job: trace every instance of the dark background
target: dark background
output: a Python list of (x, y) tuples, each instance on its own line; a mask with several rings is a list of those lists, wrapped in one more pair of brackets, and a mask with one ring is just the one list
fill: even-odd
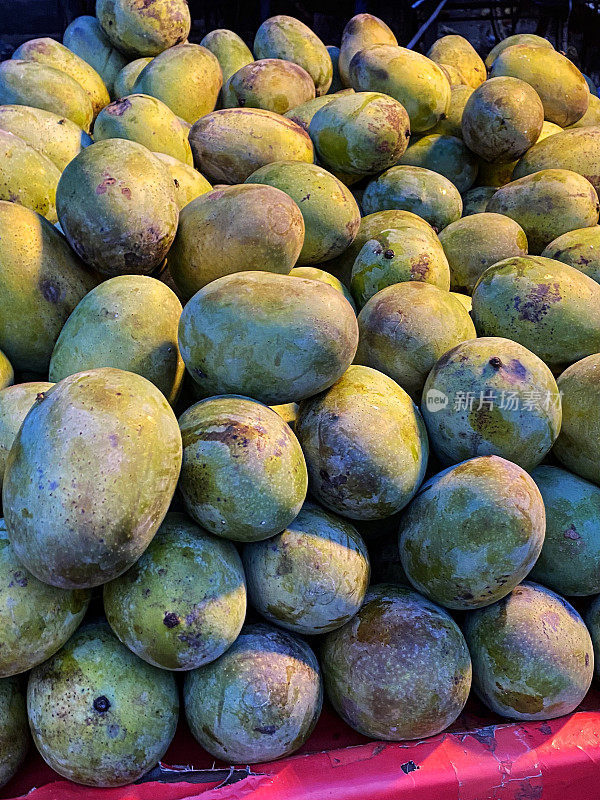
[[(283, 13), (297, 17), (313, 28), (326, 44), (339, 44), (343, 28), (349, 18), (358, 12), (367, 11), (383, 18), (396, 33), (400, 44), (407, 45), (418, 36), (414, 48), (425, 52), (432, 42), (441, 35), (454, 32), (465, 35), (482, 54), (486, 54), (496, 41), (514, 32), (536, 32), (549, 38), (558, 49), (563, 51), (588, 74), (600, 79), (600, 1), (566, 0), (535, 0), (514, 3), (442, 0), (317, 0), (189, 0), (193, 23), (190, 41), (199, 41), (205, 33), (215, 28), (224, 27), (236, 30), (251, 46), (256, 29), (265, 18), (274, 14)], [(76, 16), (94, 13), (95, 0), (0, 0), (0, 57), (5, 58), (25, 39), (46, 35), (60, 39), (67, 24)]]

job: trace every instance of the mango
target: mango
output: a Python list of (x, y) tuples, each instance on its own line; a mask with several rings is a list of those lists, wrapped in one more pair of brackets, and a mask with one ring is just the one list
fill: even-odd
[(516, 588), (506, 597), (490, 606), (469, 613), (464, 620), (463, 631), (473, 660), (473, 690), (493, 712), (515, 720), (545, 720), (569, 714), (580, 704), (588, 690), (593, 676), (594, 656), (591, 638), (581, 617), (566, 600), (543, 586), (527, 581)]
[(30, 382), (21, 384), (4, 386), (0, 391), (0, 490), (2, 485), (7, 458), (17, 433), (26, 415), (36, 400), (37, 396), (50, 388), (54, 384), (47, 382)]
[(327, 694), (335, 709), (345, 722), (370, 739), (398, 741), (424, 738), (440, 732), (458, 717), (466, 703), (471, 683), (471, 659), (461, 631), (446, 611), (415, 592), (402, 586), (384, 583), (371, 587), (360, 611), (344, 626), (327, 634), (323, 642), (321, 662)]
[[(284, 116), (302, 127), (305, 131), (309, 132), (310, 123), (316, 112), (334, 99), (336, 95), (328, 94), (316, 97), (298, 105), (286, 112)], [(350, 94), (354, 93), (354, 89), (343, 89), (336, 93), (338, 95)]]
[(0, 129), (0, 199), (18, 203), (44, 216), (51, 222), (56, 222), (56, 189), (61, 174), (52, 161), (21, 138), (7, 131)]
[(453, 183), (462, 195), (474, 184), (477, 173), (477, 159), (460, 138), (447, 135), (434, 134), (424, 136), (417, 140), (410, 143), (402, 157), (398, 160), (398, 164), (427, 168), (444, 176)]
[(181, 161), (166, 154), (154, 152), (154, 155), (164, 164), (173, 180), (176, 202), (180, 210), (195, 198), (212, 191), (212, 186), (201, 173), (188, 164)]
[(598, 193), (600, 189), (600, 127), (586, 127), (567, 130), (549, 137), (535, 144), (520, 160), (514, 170), (513, 179), (517, 179), (545, 169), (559, 169), (570, 170), (586, 177), (592, 184)]
[(256, 169), (275, 161), (291, 160), (312, 163), (314, 159), (314, 151), (310, 137), (299, 125), (272, 112), (260, 109), (238, 109), (221, 110), (204, 116), (193, 125), (189, 137), (196, 167), (213, 183), (243, 183)]
[(384, 288), (376, 294), (365, 304), (358, 317), (359, 331), (359, 345), (354, 363), (366, 365), (382, 372), (394, 380), (415, 399), (419, 399), (428, 374), (440, 357), (451, 348), (466, 340), (476, 338), (475, 328), (466, 309), (453, 295), (429, 283), (407, 281)]
[(594, 95), (590, 94), (588, 109), (582, 117), (576, 122), (567, 127), (568, 130), (584, 127), (596, 127), (600, 126), (600, 98)]
[[(479, 165), (477, 180), (477, 184), (500, 187), (505, 185), (513, 180), (513, 173), (520, 159), (507, 162), (488, 162), (481, 159)], [(536, 143), (550, 136), (563, 131), (561, 127), (550, 122), (544, 121), (542, 125), (542, 129)]]
[(399, 549), (404, 570), (415, 589), (433, 601), (448, 608), (465, 611), (488, 606), (509, 594), (528, 574), (539, 556), (544, 540), (546, 519), (542, 496), (533, 479), (520, 466), (494, 455), (473, 458), (442, 471), (426, 482), (401, 518), (399, 536)]
[(412, 499), (424, 477), (428, 455), (427, 436), (421, 415), (407, 393), (388, 376), (366, 366), (354, 365), (328, 391), (301, 402), (295, 429), (306, 459), (311, 494), (327, 508), (351, 519), (382, 519), (399, 511)]
[(459, 85), (466, 85), (467, 81), (466, 77), (461, 72), (458, 68), (448, 64), (439, 63), (440, 68), (446, 77), (450, 85), (451, 89)]
[(532, 33), (522, 33), (509, 36), (497, 43), (489, 52), (485, 60), (485, 64), (487, 68), (491, 67), (497, 57), (507, 48), (518, 44), (522, 44), (550, 49), (554, 49), (550, 41), (542, 37)]
[(0, 391), (10, 386), (14, 383), (14, 370), (9, 360), (4, 353), (0, 352)]
[(462, 138), (462, 118), (465, 106), (469, 98), (474, 90), (472, 86), (460, 85), (451, 85), (451, 90), (450, 103), (445, 117), (442, 117), (434, 127), (428, 130), (428, 135), (439, 134)]
[(351, 18), (344, 28), (342, 36), (338, 64), (339, 73), (342, 85), (346, 87), (351, 86), (349, 70), (350, 63), (355, 54), (360, 51), (379, 44), (388, 45), (398, 45), (397, 39), (387, 24), (377, 17), (367, 13), (360, 13)]
[(477, 456), (497, 455), (529, 471), (543, 460), (558, 437), (561, 423), (561, 405), (559, 391), (551, 371), (538, 357), (516, 342), (498, 337), (484, 337), (465, 341), (446, 352), (437, 362), (427, 377), (423, 391), (421, 409), (435, 454), (443, 466), (455, 464)]
[(333, 288), (319, 282), (264, 272), (242, 272), (217, 279), (196, 293), (185, 307), (180, 321), (179, 338), (181, 352), (188, 371), (203, 391), (212, 394), (241, 394), (268, 404), (288, 403), (312, 396), (332, 385), (346, 370), (355, 355), (358, 339), (358, 328), (353, 309), (340, 293)]
[(594, 652), (594, 668), (596, 677), (600, 672), (600, 597), (596, 597), (591, 602), (584, 616), (584, 619), (592, 639)]
[(233, 31), (226, 29), (216, 29), (206, 34), (199, 44), (214, 54), (219, 62), (222, 71), (223, 83), (227, 82), (231, 76), (241, 68), (254, 61), (254, 56), (242, 39)]
[(600, 284), (600, 226), (594, 226), (585, 228), (573, 230), (563, 234), (547, 245), (543, 251), (542, 256), (560, 261), (579, 270)]
[(96, 15), (104, 31), (113, 45), (122, 53), (133, 58), (144, 56), (155, 56), (187, 39), (190, 31), (191, 21), (188, 5), (184, 0), (151, 0), (141, 3), (137, 0), (96, 0)]
[(339, 279), (330, 273), (317, 267), (307, 266), (301, 266), (291, 269), (289, 275), (291, 276), (320, 281), (331, 286), (342, 294), (356, 313), (356, 308), (353, 297), (350, 292)]
[(486, 81), (487, 73), (485, 64), (469, 41), (461, 36), (453, 34), (444, 36), (435, 41), (427, 53), (427, 57), (439, 64), (452, 66), (459, 71), (463, 79), (462, 83), (476, 88)]
[(462, 195), (463, 203), (463, 217), (485, 212), (489, 201), (496, 192), (498, 187), (494, 186), (478, 186), (467, 191)]
[(314, 98), (315, 88), (311, 77), (308, 72), (298, 65), (291, 62), (273, 58), (268, 58), (253, 62), (239, 69), (227, 82), (223, 88), (223, 103), (225, 107), (232, 108), (243, 107), (264, 109), (283, 115), (291, 109)]
[(335, 93), (343, 89), (344, 87), (342, 83), (339, 71), (339, 64), (340, 48), (332, 45), (326, 47), (332, 62), (332, 81), (328, 91), (329, 94)]
[(575, 361), (600, 351), (600, 285), (577, 269), (557, 261), (539, 256), (522, 256), (505, 259), (492, 266), (482, 275), (473, 292), (473, 319), (480, 336), (504, 336), (518, 342), (542, 359), (556, 374)]
[(15, 678), (0, 680), (0, 749), (2, 753), (2, 761), (0, 765), (0, 787), (4, 786), (18, 771), (25, 759), (29, 748), (29, 728), (27, 718), (25, 695), (22, 690), (20, 680)]
[(114, 98), (121, 99), (133, 93), (133, 88), (142, 70), (152, 61), (152, 57), (146, 57), (132, 60), (124, 66), (117, 75), (114, 82)]
[(63, 45), (90, 65), (101, 77), (111, 97), (115, 97), (115, 82), (120, 71), (125, 67), (127, 60), (123, 54), (113, 46), (96, 17), (84, 15), (76, 18), (68, 25), (63, 35)]

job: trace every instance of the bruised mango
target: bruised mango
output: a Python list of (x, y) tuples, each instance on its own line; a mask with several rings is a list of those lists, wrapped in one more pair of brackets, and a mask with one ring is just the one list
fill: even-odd
[(349, 67), (352, 59), (357, 52), (378, 44), (391, 45), (398, 45), (397, 39), (387, 24), (377, 17), (367, 13), (360, 13), (351, 18), (345, 27), (342, 36), (338, 64), (338, 68), (342, 85), (347, 87), (351, 86)]
[(560, 261), (579, 270), (600, 284), (600, 226), (591, 227), (573, 230), (563, 234), (547, 245), (543, 252), (542, 256)]
[(96, 0), (96, 16), (110, 41), (119, 51), (132, 58), (143, 56), (155, 56), (187, 39), (190, 31), (191, 21), (188, 5), (184, 0), (145, 0), (141, 3), (137, 0)]
[(113, 46), (96, 17), (84, 15), (76, 18), (68, 25), (63, 35), (63, 45), (90, 65), (101, 77), (111, 97), (118, 96), (114, 94), (115, 88), (115, 82), (120, 71), (125, 67), (127, 60), (123, 54)]
[(311, 76), (300, 66), (289, 61), (273, 58), (264, 58), (242, 67), (228, 80), (223, 89), (223, 103), (225, 107), (232, 108), (240, 107), (265, 109), (283, 115), (291, 109), (315, 98), (315, 89)]
[(474, 184), (477, 173), (477, 160), (475, 156), (461, 139), (455, 136), (436, 134), (428, 134), (410, 144), (398, 163), (425, 168), (441, 174), (453, 183), (461, 194), (467, 191)]

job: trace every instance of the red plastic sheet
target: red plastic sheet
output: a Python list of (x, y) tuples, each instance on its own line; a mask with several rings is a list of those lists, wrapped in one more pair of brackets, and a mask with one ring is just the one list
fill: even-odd
[(572, 715), (551, 721), (510, 724), (488, 716), (482, 707), (471, 701), (466, 711), (448, 732), (422, 741), (407, 743), (370, 742), (347, 727), (327, 708), (316, 729), (300, 754), (272, 763), (231, 771), (206, 753), (194, 741), (183, 723), (163, 763), (197, 769), (181, 778), (165, 769), (164, 777), (173, 783), (151, 781), (120, 789), (89, 789), (60, 779), (33, 752), (21, 773), (0, 792), (0, 798), (16, 799), (27, 795), (28, 800), (225, 800), (593, 800), (600, 797), (600, 694), (593, 689), (580, 709)]

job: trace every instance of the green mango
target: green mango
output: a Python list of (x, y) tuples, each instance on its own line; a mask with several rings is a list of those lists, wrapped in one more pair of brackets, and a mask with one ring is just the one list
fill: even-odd
[(478, 186), (467, 191), (462, 195), (463, 203), (463, 217), (485, 212), (489, 201), (496, 192), (498, 187), (494, 186)]
[(126, 64), (118, 73), (114, 81), (114, 90), (113, 94), (116, 99), (121, 99), (133, 93), (135, 84), (142, 70), (152, 61), (152, 57), (144, 57), (132, 61)]
[(227, 108), (262, 108), (282, 115), (297, 106), (315, 98), (315, 86), (309, 73), (300, 66), (289, 61), (273, 58), (265, 58), (244, 66), (231, 76), (223, 88), (223, 105)]
[(96, 0), (96, 15), (105, 33), (114, 47), (127, 56), (134, 58), (145, 56), (155, 56), (187, 39), (191, 26), (190, 12), (186, 0), (145, 0), (141, 3), (137, 0)]
[(30, 743), (25, 694), (22, 690), (20, 680), (15, 678), (0, 679), (0, 752), (2, 752), (2, 761), (0, 765), (0, 787), (4, 786), (16, 774), (23, 763), (27, 754)]
[(60, 172), (52, 161), (18, 136), (0, 128), (0, 199), (20, 204), (44, 216), (51, 222), (57, 222), (56, 205), (56, 193)]
[(566, 232), (548, 244), (542, 253), (542, 256), (560, 261), (583, 272), (598, 283), (600, 283), (600, 226), (594, 226)]
[(223, 83), (227, 82), (231, 76), (241, 68), (254, 61), (254, 56), (242, 39), (233, 31), (226, 29), (216, 29), (206, 34), (199, 44), (212, 52), (218, 60), (222, 71)]
[(67, 27), (63, 35), (63, 45), (90, 65), (101, 77), (111, 97), (115, 97), (115, 82), (120, 71), (125, 67), (127, 60), (120, 51), (114, 48), (99, 22), (95, 16), (81, 16), (74, 19)]
[(444, 176), (452, 182), (461, 194), (467, 191), (475, 182), (478, 166), (476, 157), (459, 137), (435, 134), (424, 136), (410, 143), (402, 157), (398, 160), (398, 164), (427, 168)]
[(587, 127), (568, 130), (556, 134), (536, 143), (518, 162), (513, 173), (513, 179), (518, 179), (536, 172), (547, 169), (561, 169), (570, 170), (586, 177), (592, 184), (598, 193), (600, 189), (600, 127)]
[(154, 155), (164, 164), (172, 178), (175, 189), (175, 199), (180, 210), (197, 197), (212, 191), (212, 186), (203, 175), (191, 166), (167, 154), (154, 152)]
[(436, 40), (427, 53), (427, 57), (439, 64), (453, 67), (458, 70), (463, 80), (460, 82), (475, 89), (486, 81), (487, 75), (486, 66), (470, 42), (462, 36), (453, 34), (444, 36)]
[(374, 45), (398, 45), (397, 39), (387, 24), (377, 17), (367, 13), (360, 13), (350, 19), (343, 31), (338, 62), (338, 69), (342, 85), (346, 87), (351, 86), (349, 70), (351, 61), (355, 54)]

